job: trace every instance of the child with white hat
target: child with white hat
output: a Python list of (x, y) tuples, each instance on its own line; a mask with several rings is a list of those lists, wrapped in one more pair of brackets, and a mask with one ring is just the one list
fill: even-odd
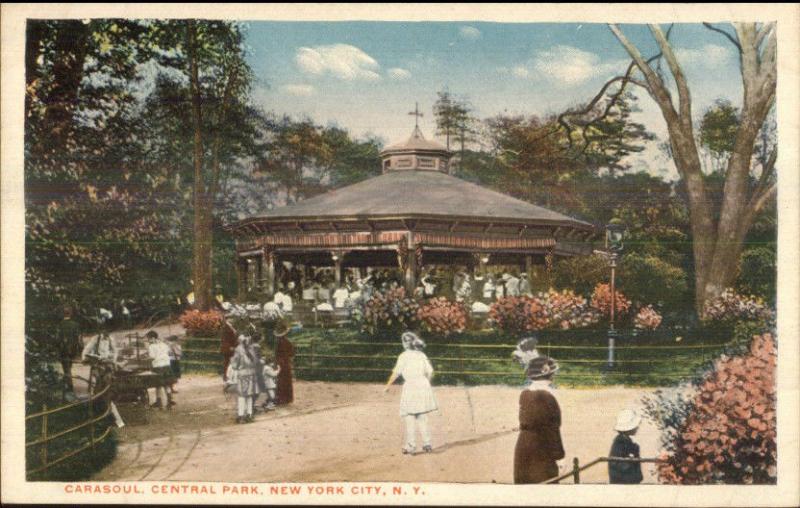
[[(642, 418), (634, 410), (624, 409), (618, 414), (614, 429), (617, 433), (608, 456), (629, 459), (640, 459), (640, 447), (632, 440), (632, 436), (636, 434)], [(608, 461), (609, 483), (614, 484), (636, 484), (641, 483), (643, 478), (640, 462), (632, 461)]]

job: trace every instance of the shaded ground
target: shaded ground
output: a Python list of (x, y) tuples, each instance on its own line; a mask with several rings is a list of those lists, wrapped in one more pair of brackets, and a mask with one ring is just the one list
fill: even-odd
[[(434, 387), (441, 410), (430, 417), (435, 453), (410, 457), (401, 455), (402, 423), (398, 415), (400, 387), (395, 385), (386, 395), (378, 384), (309, 382), (296, 382), (296, 404), (256, 417), (256, 422), (242, 426), (233, 424), (235, 397), (223, 394), (219, 377), (193, 374), (182, 378), (173, 411), (148, 410), (128, 403), (119, 407), (128, 425), (119, 431), (120, 443), (117, 460), (95, 476), (95, 480), (189, 480), (245, 482), (396, 481), (512, 483), (513, 448), (516, 440), (518, 388), (504, 386)], [(562, 434), (569, 464), (576, 455), (583, 463), (607, 453), (614, 435), (612, 428), (616, 413), (626, 407), (637, 408), (642, 395), (652, 390), (612, 387), (587, 390), (563, 389), (557, 391), (563, 418)], [(645, 421), (636, 439), (641, 444), (643, 456), (654, 457), (657, 451), (657, 431)], [(599, 465), (583, 473), (582, 482), (607, 482), (606, 465)], [(654, 482), (651, 464), (644, 465), (645, 482)]]

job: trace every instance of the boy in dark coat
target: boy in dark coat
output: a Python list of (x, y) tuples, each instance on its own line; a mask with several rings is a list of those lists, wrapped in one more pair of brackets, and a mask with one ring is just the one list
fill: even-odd
[[(640, 458), (640, 448), (631, 438), (636, 432), (641, 421), (641, 417), (633, 410), (625, 409), (618, 414), (615, 429), (618, 433), (613, 442), (609, 453), (609, 457), (630, 458)], [(609, 480), (610, 484), (640, 484), (643, 478), (640, 462), (618, 461), (608, 461)]]

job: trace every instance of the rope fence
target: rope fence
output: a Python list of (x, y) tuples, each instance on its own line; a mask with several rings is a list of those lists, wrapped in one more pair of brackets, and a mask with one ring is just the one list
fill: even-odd
[[(695, 368), (677, 368), (675, 356), (689, 356), (697, 366), (725, 348), (724, 344), (656, 345), (640, 345), (620, 346), (615, 348), (619, 353), (612, 369), (607, 367), (608, 361), (604, 354), (607, 346), (554, 345), (539, 343), (538, 350), (548, 356), (553, 351), (561, 351), (562, 355), (557, 355), (558, 362), (568, 369), (563, 370), (559, 377), (580, 380), (602, 377), (613, 379), (627, 379), (632, 381), (649, 375), (651, 371), (658, 371), (657, 376), (671, 381), (690, 377), (695, 372)], [(322, 338), (312, 338), (308, 341), (298, 343), (295, 370), (305, 376), (316, 377), (325, 372), (350, 373), (361, 378), (379, 378), (369, 373), (381, 372), (387, 375), (399, 353), (397, 343), (391, 342), (328, 341)], [(491, 376), (500, 380), (520, 377), (519, 369), (510, 354), (516, 349), (516, 344), (441, 344), (433, 343), (428, 346), (429, 359), (435, 364), (437, 376), (442, 375), (456, 381), (466, 381), (469, 376), (478, 377), (474, 382), (491, 381)]]

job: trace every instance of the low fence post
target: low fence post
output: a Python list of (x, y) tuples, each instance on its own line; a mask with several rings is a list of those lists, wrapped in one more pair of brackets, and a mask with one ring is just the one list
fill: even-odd
[(43, 440), (41, 454), (42, 465), (46, 470), (47, 464), (48, 456), (48, 450), (47, 450), (49, 441), (47, 436), (48, 430), (48, 414), (46, 413), (48, 409), (46, 402), (42, 407), (44, 412), (45, 412), (42, 416), (42, 438)]
[(314, 373), (314, 339), (312, 338), (310, 342), (310, 368), (311, 376), (313, 379)]
[(461, 374), (462, 380), (466, 385), (466, 376), (465, 372), (464, 363), (463, 348), (461, 344), (458, 345), (459, 357), (459, 370)]
[(580, 484), (580, 468), (579, 461), (578, 457), (574, 457), (573, 460), (573, 478), (574, 484)]
[(94, 400), (96, 400), (92, 394), (90, 393), (88, 401), (88, 410), (90, 425), (89, 423), (90, 433), (90, 438), (91, 452), (93, 457), (95, 457), (95, 436), (94, 413)]

